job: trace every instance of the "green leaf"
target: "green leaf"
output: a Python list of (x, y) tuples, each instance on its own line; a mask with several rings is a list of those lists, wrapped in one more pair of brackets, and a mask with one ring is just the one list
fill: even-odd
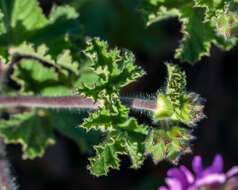
[(102, 145), (98, 145), (94, 147), (96, 151), (96, 156), (92, 158), (88, 159), (90, 160), (90, 164), (88, 167), (91, 173), (97, 176), (105, 175), (108, 173), (109, 169), (109, 168), (118, 169), (119, 169), (119, 160), (118, 155), (122, 154), (126, 154), (126, 152), (125, 147), (123, 147), (120, 139), (116, 140), (115, 138), (115, 141), (109, 138), (107, 138)]
[(106, 175), (110, 168), (119, 169), (119, 161), (118, 154), (125, 154), (130, 156), (132, 164), (132, 168), (137, 168), (141, 166), (144, 160), (143, 151), (144, 153), (144, 144), (142, 143), (145, 138), (145, 136), (148, 132), (147, 127), (142, 125), (138, 125), (137, 121), (133, 118), (129, 118), (128, 120), (124, 120), (124, 122), (120, 121), (120, 122), (114, 124), (114, 126), (111, 126), (111, 131), (108, 133), (106, 138), (103, 143), (95, 147), (96, 152), (96, 156), (90, 159), (90, 163), (89, 170), (95, 175)]
[(206, 9), (206, 15), (207, 19), (209, 19), (215, 16), (218, 11), (222, 11), (225, 10), (227, 4), (228, 5), (231, 1), (229, 0), (213, 0), (209, 1), (203, 0), (194, 0), (196, 6), (199, 7), (205, 7)]
[(147, 126), (142, 125), (138, 125), (138, 124), (136, 120), (137, 119), (131, 118), (129, 119), (123, 123), (118, 125), (119, 129), (120, 127), (120, 131), (119, 135), (121, 139), (122, 138), (124, 142), (124, 146), (125, 146), (130, 156), (132, 163), (132, 168), (137, 168), (141, 166), (144, 160), (143, 154), (144, 150), (144, 144), (140, 142), (143, 142), (145, 138), (146, 137), (144, 136), (148, 134), (148, 130)]
[(193, 137), (191, 135), (189, 130), (176, 126), (172, 127), (170, 127), (166, 129), (152, 129), (145, 142), (145, 153), (146, 155), (151, 154), (151, 155), (155, 164), (162, 160), (166, 159), (176, 164), (178, 160), (181, 155), (185, 153), (190, 151), (189, 146), (190, 141)]
[(35, 59), (23, 59), (15, 66), (13, 74), (11, 78), (21, 85), (21, 93), (26, 94), (31, 94), (49, 96), (54, 95), (73, 95), (74, 89), (78, 86), (79, 82), (79, 63), (73, 61), (69, 51), (65, 51), (57, 57), (57, 59), (55, 62), (52, 58), (48, 53), (48, 49), (46, 45), (42, 45), (35, 49), (32, 44), (23, 43), (19, 47), (15, 48), (11, 48), (11, 51), (20, 53), (24, 56), (27, 51), (31, 56), (35, 56), (42, 61), (38, 61)]
[(182, 30), (184, 33), (184, 37), (180, 46), (176, 51), (176, 53), (175, 58), (179, 58), (184, 61), (192, 63), (194, 63), (200, 60), (202, 56), (207, 55), (208, 57), (210, 49), (212, 40), (215, 40), (216, 36), (215, 32), (214, 34), (214, 29), (209, 22), (203, 23), (204, 19), (204, 15), (205, 11), (202, 9), (196, 9), (196, 10), (191, 6), (190, 6), (185, 9), (182, 10), (182, 14), (181, 19), (184, 24)]
[(163, 120), (171, 120), (176, 122), (178, 121), (183, 123), (188, 126), (194, 126), (199, 121), (205, 117), (203, 113), (203, 106), (201, 102), (201, 98), (195, 93), (187, 93), (186, 84), (186, 76), (177, 65), (170, 64), (166, 64), (168, 71), (168, 79), (166, 87), (164, 92), (159, 92), (157, 96), (156, 104), (156, 108), (154, 111), (153, 119), (156, 122)]
[(95, 85), (89, 86), (82, 84), (83, 85), (77, 89), (80, 94), (83, 93), (87, 97), (93, 97), (96, 102), (99, 99), (103, 99), (106, 97), (110, 98), (114, 96), (118, 96), (119, 90), (120, 88), (125, 86), (140, 77), (144, 74), (143, 70), (139, 67), (134, 65), (135, 58), (133, 54), (129, 50), (120, 51), (117, 49), (109, 50), (107, 43), (98, 39), (99, 38), (95, 38), (88, 42), (88, 47), (85, 51), (85, 55), (90, 59), (91, 63), (90, 67), (91, 71), (97, 74), (99, 78)]
[(50, 145), (54, 144), (53, 130), (57, 130), (63, 135), (71, 139), (76, 142), (79, 147), (81, 152), (89, 154), (92, 154), (92, 148), (91, 146), (99, 142), (101, 134), (95, 131), (91, 131), (87, 133), (84, 129), (78, 127), (82, 122), (83, 120), (88, 114), (77, 113), (79, 112), (75, 110), (73, 111), (60, 110), (56, 111), (54, 110), (38, 109), (34, 109), (30, 112), (26, 112), (22, 114), (18, 114), (12, 115), (9, 120), (1, 120), (0, 127), (0, 135), (4, 137), (6, 143), (19, 143), (22, 145), (24, 154), (23, 155), (23, 159), (31, 159), (43, 156), (46, 148)]
[(28, 159), (26, 158), (32, 159), (43, 155), (47, 146), (54, 144), (53, 131), (51, 127), (47, 125), (44, 114), (42, 114), (40, 110), (35, 115), (34, 111), (21, 114), (16, 114), (11, 116), (11, 119), (7, 121), (1, 120), (0, 125), (0, 135), (3, 136), (6, 143), (18, 143), (22, 144), (24, 153), (23, 156), (24, 159)]
[(117, 49), (109, 49), (107, 43), (96, 38), (95, 38), (88, 42), (88, 46), (84, 52), (90, 61), (89, 67), (92, 73), (93, 71), (98, 77), (97, 82), (91, 86), (83, 84), (78, 88), (78, 93), (82, 94), (87, 97), (92, 97), (95, 102), (100, 101), (103, 105), (96, 113), (92, 113), (89, 118), (85, 120), (81, 127), (85, 128), (88, 131), (92, 129), (100, 130), (105, 133), (106, 139), (100, 145), (95, 146), (96, 156), (90, 159), (90, 163), (89, 170), (95, 175), (106, 175), (110, 168), (119, 168), (119, 161), (118, 154), (126, 154), (130, 156), (133, 168), (138, 168), (142, 164), (144, 159), (143, 154), (144, 148), (143, 141), (148, 131), (147, 127), (138, 124), (136, 120), (128, 116), (129, 109), (122, 105), (119, 98), (119, 89), (132, 82), (143, 74), (142, 69), (134, 65), (135, 60), (133, 54), (126, 50), (120, 51)]
[[(82, 127), (88, 130), (95, 129), (100, 130), (103, 132), (107, 133), (107, 138), (111, 140), (117, 142), (119, 139), (120, 145), (109, 147), (104, 147), (105, 142), (101, 145), (96, 147), (96, 153), (99, 154), (99, 150), (105, 149), (105, 151), (109, 151), (109, 149), (113, 149), (114, 152), (120, 152), (120, 150), (116, 150), (118, 146), (121, 147), (121, 146), (125, 148), (124, 153), (129, 155), (131, 159), (133, 168), (138, 168), (142, 164), (144, 159), (143, 154), (144, 148), (143, 141), (145, 137), (148, 132), (148, 128), (142, 125), (138, 125), (136, 119), (132, 118), (128, 118), (128, 116), (124, 112), (120, 112), (116, 114), (111, 113), (108, 111), (101, 108), (97, 114), (93, 113), (90, 118), (86, 119), (82, 125)], [(95, 175), (94, 169), (99, 167), (94, 165), (101, 164), (102, 160), (101, 159), (100, 163), (91, 161), (91, 166), (89, 166), (90, 171)], [(101, 172), (103, 171), (108, 172), (109, 165), (104, 165), (99, 168), (104, 168)], [(91, 160), (98, 160), (98, 155), (95, 155), (97, 156)], [(105, 173), (101, 173), (100, 174), (98, 170), (97, 175), (105, 175)], [(105, 152), (101, 157), (107, 156)], [(104, 160), (107, 160), (107, 158), (100, 158)], [(114, 157), (118, 157), (115, 154)], [(119, 168), (117, 167), (111, 167), (114, 168)], [(95, 168), (93, 169), (91, 171), (91, 168)]]
[(176, 65), (171, 64), (167, 63), (166, 65), (168, 70), (168, 79), (166, 89), (166, 93), (170, 98), (172, 102), (173, 105), (180, 104), (181, 104), (181, 97), (187, 92), (186, 85), (186, 77), (185, 72), (182, 72), (180, 68)]
[(9, 58), (9, 54), (4, 52), (8, 52), (10, 47), (17, 47), (24, 42), (33, 43), (35, 48), (44, 43), (49, 49), (49, 53), (53, 59), (56, 59), (58, 55), (62, 53), (63, 50), (69, 49), (74, 57), (76, 56), (76, 48), (70, 41), (70, 37), (72, 34), (76, 35), (80, 35), (82, 30), (77, 18), (79, 16), (73, 8), (68, 6), (60, 7), (55, 7), (52, 11), (49, 20), (44, 16), (41, 9), (38, 4), (37, 0), (24, 0), (20, 1), (16, 0), (0, 0), (0, 9), (4, 16), (2, 20), (0, 20), (0, 47), (1, 49), (0, 54), (4, 62), (8, 62)]
[(92, 129), (100, 130), (103, 132), (105, 132), (105, 130), (112, 130), (109, 128), (115, 125), (115, 124), (120, 123), (124, 121), (125, 117), (118, 117), (118, 113), (111, 113), (107, 110), (101, 108), (96, 112), (98, 113), (92, 113), (88, 119), (84, 120), (83, 127), (88, 131)]
[[(188, 0), (142, 0), (140, 7), (142, 13), (144, 14), (147, 24), (148, 25), (166, 18), (174, 16), (177, 16), (182, 23), (182, 31), (184, 35), (180, 46), (176, 51), (175, 57), (190, 63), (194, 63), (200, 60), (202, 56), (210, 54), (210, 48), (212, 43), (225, 50), (231, 49), (235, 44), (237, 40), (235, 36), (237, 32), (237, 8), (234, 2), (226, 1), (216, 1), (214, 0), (210, 1), (196, 0), (192, 1)], [(222, 22), (222, 26), (218, 24)], [(225, 30), (225, 32), (221, 32), (221, 30)]]

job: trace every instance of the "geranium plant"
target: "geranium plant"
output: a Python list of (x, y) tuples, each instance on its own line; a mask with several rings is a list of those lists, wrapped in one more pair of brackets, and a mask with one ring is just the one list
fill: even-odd
[[(89, 36), (80, 20), (79, 13), (76, 8), (81, 3), (74, 1), (67, 5), (55, 5), (49, 9), (49, 15), (44, 14), (37, 0), (0, 0), (0, 105), (2, 116), (7, 113), (8, 117), (1, 116), (0, 127), (0, 135), (5, 143), (20, 143), (23, 151), (23, 159), (32, 159), (43, 156), (48, 146), (55, 144), (54, 130), (72, 139), (78, 144), (82, 143), (82, 136), (92, 137), (92, 141), (84, 141), (87, 145), (86, 149), (93, 147), (93, 156), (89, 158), (88, 170), (91, 174), (97, 176), (108, 175), (110, 169), (119, 169), (121, 155), (127, 155), (130, 159), (132, 168), (139, 169), (149, 155), (155, 164), (163, 160), (167, 160), (174, 164), (178, 164), (180, 156), (192, 152), (191, 141), (195, 139), (192, 133), (194, 127), (199, 127), (199, 121), (205, 118), (203, 100), (197, 93), (188, 91), (185, 72), (176, 64), (166, 62), (167, 74), (165, 85), (160, 87), (157, 93), (146, 98), (125, 96), (121, 94), (121, 89), (130, 85), (147, 73), (136, 63), (136, 57), (130, 49), (118, 48), (98, 37)], [(145, 28), (156, 22), (172, 17), (178, 17), (182, 24), (182, 32), (184, 36), (175, 54), (175, 58), (194, 64), (205, 55), (209, 55), (211, 43), (225, 50), (230, 50), (236, 43), (236, 36), (238, 24), (237, 0), (204, 1), (200, 0), (142, 0), (137, 3), (136, 10), (139, 15), (145, 19)], [(171, 190), (193, 189), (198, 187), (204, 176), (213, 177), (216, 183), (224, 176), (223, 184), (230, 175), (220, 174), (222, 162), (219, 156), (215, 160), (213, 166), (199, 174), (200, 162), (199, 157), (195, 157), (194, 170), (197, 174), (197, 179), (183, 166), (178, 169), (169, 170), (167, 182)], [(0, 188), (10, 190), (17, 188), (9, 175), (7, 160), (0, 163)], [(140, 111), (146, 114), (151, 121), (151, 125), (141, 122), (129, 114), (130, 110)], [(72, 109), (76, 109), (82, 122), (76, 122), (77, 127), (71, 125)], [(66, 113), (60, 117), (58, 112), (59, 109), (66, 109)], [(5, 158), (3, 142), (2, 153)], [(211, 185), (205, 181), (202, 185)], [(167, 189), (165, 186), (159, 189)]]

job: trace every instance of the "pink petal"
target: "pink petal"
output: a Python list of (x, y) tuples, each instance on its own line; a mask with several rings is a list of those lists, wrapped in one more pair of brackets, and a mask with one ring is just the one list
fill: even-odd
[(211, 175), (206, 175), (206, 176), (201, 178), (197, 180), (196, 181), (196, 186), (199, 187), (205, 185), (217, 184), (221, 184), (225, 182), (226, 180), (226, 176), (223, 174), (209, 174)]
[(188, 186), (188, 182), (186, 177), (184, 173), (180, 170), (177, 168), (173, 168), (169, 170), (168, 171), (167, 173), (168, 177), (169, 177), (173, 179), (177, 179), (179, 181), (183, 188), (186, 188)]
[(184, 173), (189, 184), (192, 184), (194, 181), (195, 180), (193, 175), (186, 167), (182, 165), (181, 167), (180, 165), (180, 170)]
[(219, 173), (223, 171), (223, 160), (222, 156), (218, 154), (219, 155), (216, 155), (213, 161), (213, 163), (211, 167), (212, 167), (214, 172)]
[(237, 174), (238, 174), (238, 166), (233, 166), (226, 174), (227, 178), (231, 177)]
[(195, 156), (192, 162), (192, 166), (194, 171), (197, 175), (200, 175), (201, 174), (203, 170), (202, 165), (202, 160), (200, 156)]
[(165, 180), (168, 186), (169, 186), (169, 190), (184, 190), (182, 186), (182, 185), (178, 179), (169, 178), (165, 178), (167, 179)]
[(221, 156), (222, 155), (216, 155), (211, 166), (206, 169), (202, 172), (201, 176), (205, 176), (211, 174), (217, 173), (221, 173), (223, 169), (223, 160)]

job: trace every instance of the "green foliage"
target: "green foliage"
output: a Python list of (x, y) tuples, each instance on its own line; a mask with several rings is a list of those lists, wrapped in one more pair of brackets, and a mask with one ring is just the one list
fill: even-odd
[(82, 123), (84, 117), (87, 117), (87, 114), (82, 114), (75, 110), (70, 112), (65, 110), (59, 111), (40, 109), (34, 109), (34, 110), (20, 114), (15, 114), (11, 116), (10, 120), (1, 120), (0, 125), (0, 135), (4, 137), (6, 143), (18, 143), (22, 144), (24, 153), (23, 156), (24, 159), (32, 159), (36, 157), (40, 157), (44, 154), (46, 147), (55, 143), (53, 132), (53, 130), (59, 131), (62, 134), (70, 138), (76, 142), (82, 152), (92, 154), (91, 146), (99, 141), (100, 137), (100, 133), (95, 131), (91, 131), (87, 133), (83, 128), (76, 127)]
[[(53, 7), (48, 19), (44, 16), (41, 9), (38, 4), (37, 0), (26, 0), (22, 1), (12, 0), (8, 1), (2, 0), (0, 3), (0, 9), (3, 13), (1, 17), (2, 21), (0, 29), (0, 50), (1, 61), (8, 63), (9, 70), (13, 67), (14, 71), (11, 77), (16, 83), (20, 85), (20, 90), (18, 93), (14, 88), (5, 87), (1, 92), (2, 94), (11, 93), (11, 95), (20, 94), (24, 95), (47, 96), (52, 96), (73, 95), (76, 87), (83, 81), (88, 81), (86, 76), (83, 80), (79, 74), (80, 61), (82, 62), (79, 57), (78, 48), (71, 42), (70, 38), (78, 39), (81, 35), (81, 26), (78, 20), (78, 14), (71, 6), (57, 7)], [(84, 153), (91, 153), (90, 145), (97, 143), (99, 139), (99, 133), (93, 132), (86, 134), (85, 130), (75, 127), (82, 122), (83, 117), (88, 116), (84, 114), (78, 114), (69, 112), (62, 115), (55, 111), (32, 109), (30, 113), (27, 112), (22, 115), (13, 115), (9, 121), (1, 121), (1, 132), (6, 142), (13, 143), (22, 143), (24, 152), (23, 158), (32, 158), (43, 155), (45, 149), (49, 144), (47, 139), (52, 139), (53, 129), (57, 130), (76, 141)], [(45, 126), (47, 126), (49, 131), (45, 130)], [(77, 116), (77, 120), (71, 120)], [(24, 134), (30, 134), (25, 137)], [(36, 129), (33, 127), (37, 125)]]
[(155, 122), (159, 125), (159, 129), (146, 127), (138, 124), (136, 120), (128, 117), (128, 113), (129, 109), (122, 105), (119, 99), (119, 92), (120, 88), (139, 77), (143, 73), (139, 67), (133, 66), (134, 58), (127, 55), (133, 55), (128, 52), (121, 52), (116, 49), (109, 49), (106, 42), (99, 41), (96, 37), (89, 42), (84, 53), (92, 63), (89, 66), (93, 72), (97, 73), (99, 78), (96, 83), (90, 86), (82, 84), (78, 89), (78, 93), (88, 97), (93, 98), (95, 102), (100, 102), (103, 104), (96, 113), (92, 113), (89, 118), (84, 120), (82, 127), (89, 131), (93, 129), (99, 130), (105, 133), (105, 138), (102, 143), (94, 147), (96, 151), (96, 156), (90, 159), (90, 164), (87, 168), (95, 175), (106, 175), (110, 168), (119, 169), (119, 155), (125, 154), (130, 156), (133, 168), (138, 168), (143, 162), (145, 156), (151, 154), (155, 163), (165, 159), (175, 162), (178, 160), (179, 156), (189, 151), (189, 145), (192, 138), (191, 131), (178, 126), (178, 122), (193, 126), (198, 120), (203, 118), (202, 111), (202, 107), (199, 103), (199, 97), (193, 93), (187, 93), (186, 88), (186, 84), (185, 73), (180, 70), (177, 65), (167, 64), (168, 72), (168, 81), (164, 92), (158, 93), (157, 106), (154, 112), (154, 116)]
[[(173, 162), (177, 161), (180, 155), (189, 151), (189, 143), (192, 138), (191, 131), (180, 126), (179, 122), (191, 127), (204, 117), (199, 96), (194, 93), (187, 93), (185, 74), (175, 65), (167, 64), (168, 72), (168, 81), (164, 90), (159, 93), (156, 100), (157, 104), (153, 117), (156, 127), (149, 127), (138, 123), (136, 119), (129, 116), (129, 109), (120, 102), (120, 89), (133, 82), (140, 77), (144, 75), (144, 71), (139, 67), (135, 65), (135, 58), (132, 52), (125, 49), (121, 50), (109, 47), (107, 43), (96, 38), (90, 38), (82, 35), (82, 29), (79, 23), (77, 13), (71, 6), (53, 7), (48, 18), (43, 14), (36, 0), (0, 0), (0, 54), (1, 62), (8, 63), (7, 72), (3, 74), (11, 74), (11, 79), (21, 87), (17, 91), (15, 86), (1, 87), (1, 94), (12, 95), (54, 96), (72, 96), (76, 93), (92, 99), (101, 105), (97, 110), (89, 114), (76, 111), (66, 111), (58, 112), (54, 110), (38, 109), (22, 110), (27, 112), (11, 115), (9, 120), (0, 119), (0, 134), (7, 143), (22, 143), (24, 153), (23, 158), (34, 158), (43, 155), (46, 147), (54, 143), (54, 130), (74, 140), (85, 153), (93, 153), (89, 146), (94, 145), (95, 156), (89, 159), (90, 163), (88, 167), (91, 173), (97, 176), (106, 175), (110, 168), (119, 169), (120, 163), (120, 155), (128, 155), (131, 160), (131, 168), (139, 168), (142, 164), (147, 155), (151, 154), (155, 164), (164, 158)], [(176, 55), (191, 62), (198, 60), (203, 55), (208, 53), (211, 41), (225, 48), (230, 48), (234, 43), (233, 37), (220, 35), (229, 31), (233, 34), (234, 25), (227, 24), (235, 19), (234, 12), (225, 18), (222, 11), (224, 7), (233, 10), (227, 3), (217, 6), (201, 1), (196, 3), (197, 8), (193, 8), (192, 2), (174, 0), (167, 2), (167, 0), (144, 1), (144, 12), (148, 19), (148, 24), (156, 19), (160, 20), (172, 16), (179, 16), (184, 25), (185, 37)], [(151, 17), (151, 11), (156, 14)], [(209, 20), (203, 24), (204, 19)], [(102, 141), (98, 144), (100, 137)]]
[(168, 71), (168, 79), (166, 87), (164, 92), (158, 93), (157, 100), (157, 106), (154, 112), (154, 120), (156, 121), (167, 120), (171, 120), (181, 122), (189, 126), (194, 126), (197, 122), (205, 117), (203, 113), (203, 107), (201, 104), (201, 100), (197, 94), (193, 93), (187, 93), (186, 86), (186, 80), (185, 73), (181, 71), (179, 67), (175, 65), (170, 64), (166, 64)]
[(37, 156), (41, 156), (44, 154), (46, 146), (54, 144), (53, 132), (52, 127), (47, 125), (47, 121), (43, 112), (36, 110), (37, 111), (27, 112), (22, 114), (18, 114), (11, 116), (11, 119), (7, 121), (1, 121), (0, 126), (0, 130), (1, 136), (5, 137), (5, 142), (10, 143), (18, 143), (22, 144), (24, 155), (23, 153), (23, 158), (27, 158), (32, 159), (36, 157)]
[(89, 118), (85, 120), (82, 126), (83, 127), (88, 130), (95, 129), (100, 130), (105, 133), (106, 136), (104, 142), (99, 145), (95, 146), (96, 156), (90, 159), (90, 163), (89, 170), (95, 175), (103, 175), (107, 174), (109, 168), (119, 168), (119, 160), (118, 155), (123, 154), (128, 154), (131, 159), (133, 168), (139, 168), (143, 161), (143, 144), (141, 143), (147, 133), (147, 127), (138, 124), (134, 118), (129, 118), (128, 115), (129, 109), (122, 105), (119, 99), (119, 92), (120, 88), (135, 80), (143, 74), (143, 71), (138, 67), (133, 65), (134, 63), (134, 57), (132, 53), (126, 50), (124, 51), (120, 51), (116, 49), (109, 50), (107, 43), (96, 38), (94, 38), (89, 42), (84, 54), (90, 59), (91, 63), (89, 66), (99, 77), (98, 82), (91, 86), (82, 85), (82, 86), (78, 88), (78, 92), (86, 97), (92, 97), (96, 103), (98, 101), (103, 101), (103, 106), (98, 109), (97, 113), (92, 113)]
[(235, 44), (237, 40), (236, 36), (238, 23), (237, 16), (237, 1), (232, 1), (224, 0), (218, 1), (214, 0), (210, 1), (196, 0), (191, 1), (189, 0), (142, 0), (140, 6), (140, 10), (144, 15), (148, 26), (155, 22), (171, 17), (177, 16), (182, 23), (182, 32), (185, 34), (179, 48), (176, 51), (175, 57), (187, 62), (194, 63), (200, 60), (202, 56), (209, 55), (210, 48), (212, 43), (225, 50), (231, 49)]
[(16, 49), (12, 49), (12, 51), (16, 51), (24, 55), (26, 51), (32, 55), (43, 61), (31, 60), (25, 59), (21, 60), (19, 64), (15, 66), (15, 71), (12, 77), (15, 81), (21, 85), (21, 93), (26, 94), (32, 94), (48, 96), (53, 95), (73, 95), (73, 91), (79, 83), (78, 81), (79, 79), (79, 62), (73, 62), (69, 51), (65, 51), (57, 57), (56, 61), (54, 61), (48, 52), (48, 48), (44, 45), (39, 46), (36, 50), (29, 44), (24, 43)]
[(181, 155), (190, 152), (190, 142), (193, 138), (191, 131), (186, 128), (182, 128), (178, 123), (182, 123), (190, 127), (194, 126), (200, 120), (204, 118), (203, 109), (200, 99), (198, 95), (194, 93), (187, 93), (186, 86), (186, 77), (184, 72), (182, 72), (178, 66), (166, 63), (168, 71), (168, 79), (166, 87), (163, 92), (159, 92), (157, 96), (157, 103), (156, 108), (154, 111), (154, 121), (158, 123), (159, 127), (158, 129), (154, 128), (151, 130), (145, 141), (145, 155), (151, 154), (155, 164), (164, 159), (167, 159), (172, 162), (176, 163)]
[[(46, 44), (53, 59), (56, 59), (57, 56), (62, 53), (63, 50), (68, 49), (75, 55), (75, 50), (73, 46), (69, 41), (69, 39), (72, 34), (79, 35), (81, 34), (81, 26), (79, 23), (77, 18), (78, 16), (77, 12), (72, 8), (68, 6), (62, 7), (57, 7), (53, 9), (48, 20), (45, 16), (44, 16), (41, 9), (38, 5), (37, 0), (24, 0), (20, 1), (16, 0), (0, 0), (0, 11), (3, 15), (1, 16), (0, 31), (0, 55), (3, 62), (8, 62), (10, 59), (10, 51), (12, 47), (18, 47), (25, 42), (34, 44), (34, 47), (37, 47), (42, 44)], [(30, 54), (31, 52), (26, 51), (23, 53)]]
[(136, 79), (145, 73), (140, 68), (133, 65), (135, 58), (131, 51), (125, 50), (120, 52), (117, 48), (110, 51), (108, 51), (107, 43), (100, 41), (96, 38), (95, 38), (88, 42), (88, 46), (84, 52), (86, 56), (90, 59), (90, 66), (93, 71), (97, 74), (99, 78), (97, 83), (92, 87), (88, 87), (85, 85), (82, 86), (82, 88), (78, 88), (78, 92), (83, 94), (87, 97), (93, 97), (94, 101), (96, 101), (99, 99), (106, 99), (110, 102), (114, 96), (118, 97), (119, 93), (119, 88), (125, 86)]
[(154, 163), (158, 163), (160, 161), (164, 159), (167, 159), (171, 161), (176, 164), (178, 160), (179, 157), (187, 152), (190, 152), (189, 144), (193, 137), (191, 135), (189, 130), (176, 126), (170, 126), (167, 122), (167, 127), (165, 127), (161, 129), (153, 129), (148, 136), (145, 142), (145, 154), (152, 154), (152, 156)]

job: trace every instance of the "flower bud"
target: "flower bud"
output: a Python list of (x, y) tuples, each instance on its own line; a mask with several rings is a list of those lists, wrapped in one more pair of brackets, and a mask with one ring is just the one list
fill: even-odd
[(157, 102), (155, 112), (155, 120), (162, 120), (171, 118), (171, 117), (174, 113), (172, 104), (170, 100), (165, 94), (161, 93), (159, 93), (157, 98)]

